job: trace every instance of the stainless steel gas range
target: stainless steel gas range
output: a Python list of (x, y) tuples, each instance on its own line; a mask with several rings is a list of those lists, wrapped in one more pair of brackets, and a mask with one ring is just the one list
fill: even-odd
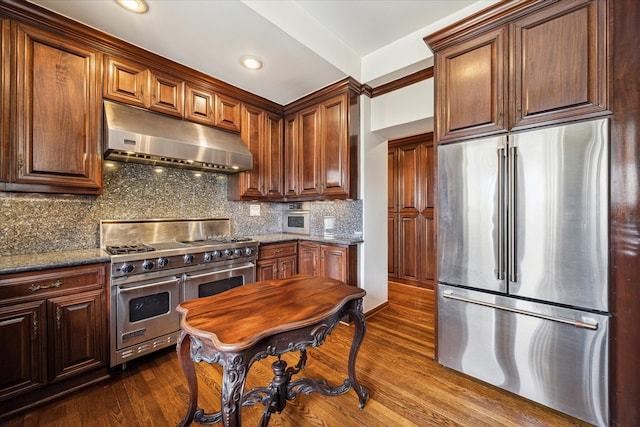
[(101, 247), (111, 255), (110, 312), (110, 339), (111, 367), (122, 364), (141, 356), (175, 344), (179, 333), (179, 317), (174, 307), (185, 300), (213, 295), (237, 286), (255, 282), (258, 242), (250, 239), (230, 236), (230, 219), (173, 220), (101, 221), (100, 233)]

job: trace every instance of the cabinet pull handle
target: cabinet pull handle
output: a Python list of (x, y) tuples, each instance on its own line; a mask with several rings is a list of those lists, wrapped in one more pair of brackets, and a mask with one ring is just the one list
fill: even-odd
[(44, 289), (55, 288), (59, 288), (63, 285), (63, 281), (58, 280), (57, 281), (49, 285), (45, 285), (41, 286), (41, 285), (32, 284), (29, 288), (32, 292), (35, 292)]
[(38, 331), (38, 316), (37, 312), (34, 311), (33, 315), (33, 319), (32, 323), (33, 327), (33, 332), (34, 336), (37, 335)]
[(58, 330), (61, 330), (62, 326), (62, 313), (61, 308), (59, 305), (56, 309), (56, 314), (57, 326)]

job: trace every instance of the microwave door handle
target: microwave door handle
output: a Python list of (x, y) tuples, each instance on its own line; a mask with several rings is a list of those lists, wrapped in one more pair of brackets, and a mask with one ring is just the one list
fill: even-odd
[(119, 290), (120, 293), (125, 293), (147, 288), (163, 286), (164, 285), (178, 283), (180, 279), (177, 277), (172, 280), (157, 282), (152, 283), (138, 286), (130, 287), (120, 287)]

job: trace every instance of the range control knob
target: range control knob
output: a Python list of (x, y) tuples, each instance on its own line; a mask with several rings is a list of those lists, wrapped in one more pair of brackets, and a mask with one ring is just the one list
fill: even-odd
[(204, 259), (207, 263), (208, 262), (212, 261), (213, 257), (213, 254), (209, 253), (205, 253), (204, 255)]
[(237, 257), (241, 257), (243, 254), (243, 250), (241, 249), (237, 249), (235, 250), (235, 254)]
[(163, 267), (167, 266), (169, 261), (168, 259), (164, 257), (160, 257), (157, 262), (158, 262), (158, 266)]
[(191, 254), (186, 254), (184, 257), (184, 261), (185, 263), (189, 263), (193, 262), (194, 256)]
[(154, 266), (154, 262), (149, 260), (145, 260), (142, 265), (142, 268), (145, 270), (151, 270)]
[(245, 250), (245, 254), (246, 256), (250, 256), (254, 254), (254, 249), (250, 247), (246, 247)]
[(222, 252), (219, 250), (215, 250), (213, 254), (214, 257), (218, 258), (222, 257)]
[(233, 254), (233, 253), (232, 249), (226, 249), (224, 252), (226, 256), (232, 256)]
[(134, 270), (134, 266), (130, 264), (124, 262), (120, 269), (122, 273), (130, 273)]

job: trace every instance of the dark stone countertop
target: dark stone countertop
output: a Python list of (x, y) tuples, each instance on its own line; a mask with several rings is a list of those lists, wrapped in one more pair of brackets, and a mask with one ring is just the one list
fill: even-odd
[(93, 248), (89, 249), (73, 250), (7, 256), (0, 256), (0, 275), (43, 270), (53, 268), (67, 267), (81, 265), (106, 262), (110, 262), (110, 257), (106, 252), (99, 248)]
[[(110, 262), (110, 258), (109, 254), (99, 248), (85, 249), (5, 256), (0, 256), (0, 275), (45, 270), (45, 269), (67, 267), (105, 262)], [(341, 245), (351, 245), (363, 242), (362, 238), (358, 237), (350, 238), (338, 237), (332, 238), (328, 238), (321, 236), (313, 236), (300, 234), (278, 233), (249, 236), (263, 244), (274, 243), (296, 240), (302, 240)]]
[(267, 234), (247, 236), (256, 240), (264, 244), (271, 243), (275, 243), (296, 240), (301, 240), (341, 245), (350, 245), (363, 243), (363, 239), (359, 237), (348, 238), (344, 237), (336, 237), (330, 238), (322, 236), (315, 236), (302, 234), (284, 233), (275, 233), (271, 234)]

